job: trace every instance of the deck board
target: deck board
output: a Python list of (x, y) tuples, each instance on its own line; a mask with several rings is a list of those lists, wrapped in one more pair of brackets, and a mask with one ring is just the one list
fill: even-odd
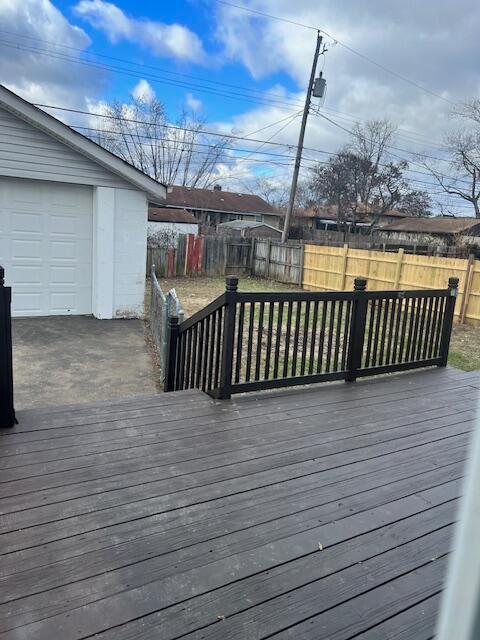
[(329, 639), (431, 638), (442, 586), (470, 435), (475, 423), (480, 375), (447, 368), (381, 377), (350, 384), (338, 383), (278, 392), (240, 396), (231, 401), (215, 402), (199, 392), (191, 391), (109, 403), (19, 412), (20, 425), (0, 435), (0, 530), (2, 543), (0, 569), (0, 632), (4, 638), (133, 640), (306, 638)]

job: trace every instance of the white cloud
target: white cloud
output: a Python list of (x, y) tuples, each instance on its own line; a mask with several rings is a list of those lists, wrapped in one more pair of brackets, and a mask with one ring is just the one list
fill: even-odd
[(156, 97), (156, 93), (150, 84), (145, 79), (141, 79), (134, 87), (131, 93), (134, 99), (139, 100), (144, 100), (150, 102)]
[[(0, 49), (1, 61), (1, 81), (10, 89), (30, 101), (57, 105), (84, 108), (88, 95), (94, 95), (102, 89), (105, 76), (100, 70), (81, 65), (66, 64), (58, 55), (67, 53), (65, 49), (58, 47), (56, 43), (84, 51), (90, 44), (90, 37), (80, 28), (71, 24), (49, 0), (9, 0), (0, 2), (0, 22), (2, 29), (10, 33), (2, 36), (2, 41), (11, 43), (11, 46), (2, 45)], [(47, 50), (50, 55), (45, 55), (38, 49)], [(58, 117), (60, 112), (55, 113)]]
[(188, 108), (195, 112), (200, 111), (202, 108), (202, 101), (199, 99), (194, 97), (191, 93), (187, 93), (186, 100), (186, 104)]
[(201, 40), (197, 35), (187, 28), (178, 24), (168, 25), (157, 21), (129, 17), (118, 7), (114, 4), (103, 0), (81, 0), (75, 7), (75, 12), (95, 28), (104, 32), (113, 44), (123, 40), (135, 43), (157, 56), (173, 57), (180, 60), (200, 63), (204, 62), (206, 57)]

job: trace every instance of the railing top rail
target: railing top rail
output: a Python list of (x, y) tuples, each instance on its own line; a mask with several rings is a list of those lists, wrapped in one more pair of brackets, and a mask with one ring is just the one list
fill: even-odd
[(236, 300), (241, 303), (274, 302), (330, 301), (335, 300), (344, 301), (357, 299), (359, 296), (368, 299), (428, 298), (437, 297), (445, 297), (451, 295), (449, 289), (438, 289), (436, 290), (404, 290), (372, 291), (346, 291), (334, 292), (330, 291), (320, 292), (301, 291), (297, 292), (240, 292), (236, 294)]
[(179, 333), (181, 333), (193, 326), (210, 315), (217, 310), (225, 305), (226, 299), (225, 294), (226, 293), (222, 294), (208, 305), (185, 320), (179, 325)]

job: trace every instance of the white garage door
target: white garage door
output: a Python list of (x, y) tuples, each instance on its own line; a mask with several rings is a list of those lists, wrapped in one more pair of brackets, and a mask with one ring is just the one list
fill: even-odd
[(89, 314), (92, 310), (92, 230), (93, 220), (91, 187), (21, 179), (0, 177), (0, 264), (6, 268), (6, 284), (12, 286), (12, 314), (16, 316), (36, 316), (78, 314)]

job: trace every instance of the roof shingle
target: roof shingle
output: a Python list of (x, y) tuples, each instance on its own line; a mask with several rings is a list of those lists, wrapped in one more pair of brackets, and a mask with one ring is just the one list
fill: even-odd
[(167, 206), (178, 207), (207, 211), (262, 214), (278, 215), (278, 211), (259, 196), (252, 194), (248, 194), (209, 189), (201, 189), (178, 186), (173, 186), (167, 191), (166, 202)]

